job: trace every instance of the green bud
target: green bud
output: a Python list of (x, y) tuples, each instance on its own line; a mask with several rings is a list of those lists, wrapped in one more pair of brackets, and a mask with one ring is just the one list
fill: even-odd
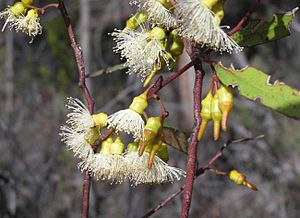
[(136, 14), (129, 18), (126, 22), (126, 28), (134, 30), (138, 28), (141, 24), (145, 23), (147, 20), (148, 19), (146, 15), (140, 12), (137, 12)]
[(214, 122), (214, 140), (218, 140), (220, 135), (220, 125), (222, 117), (222, 113), (219, 107), (219, 103), (218, 96), (219, 95), (215, 94), (212, 101), (211, 111), (212, 113), (212, 118)]
[(26, 13), (26, 9), (25, 5), (21, 2), (16, 2), (14, 5), (9, 8), (14, 15), (17, 16), (24, 15)]
[(38, 18), (39, 14), (38, 16), (38, 11), (35, 9), (30, 9), (27, 13), (26, 17), (29, 18), (33, 19)]
[(129, 105), (129, 109), (130, 109), (136, 112), (141, 115), (147, 107), (148, 106), (147, 95), (147, 91), (138, 96), (134, 98), (130, 106)]
[(164, 29), (160, 27), (154, 27), (150, 32), (151, 36), (158, 40), (164, 40), (166, 38), (166, 34)]

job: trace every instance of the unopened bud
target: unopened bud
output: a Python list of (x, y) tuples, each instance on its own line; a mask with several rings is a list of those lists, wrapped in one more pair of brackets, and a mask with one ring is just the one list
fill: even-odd
[(214, 140), (218, 140), (220, 135), (220, 125), (222, 117), (222, 113), (219, 107), (219, 103), (218, 96), (216, 93), (213, 98), (212, 103), (211, 109), (213, 122), (214, 122), (214, 128), (213, 132)]
[(219, 98), (219, 105), (220, 109), (222, 112), (222, 130), (225, 131), (227, 130), (227, 126), (228, 116), (233, 107), (233, 96), (232, 92), (230, 88), (223, 85), (222, 84), (219, 90), (217, 90), (218, 100)]
[(212, 113), (211, 111), (212, 107), (212, 103), (213, 97), (211, 91), (210, 91), (207, 96), (203, 99), (201, 103), (202, 107), (200, 115), (201, 115), (202, 120), (198, 134), (198, 138), (199, 142), (201, 140), (203, 136), (208, 123), (212, 118)]
[(246, 176), (242, 174), (236, 170), (231, 170), (233, 171), (230, 171), (229, 175), (228, 175), (230, 179), (238, 185), (244, 186), (252, 190), (256, 191), (258, 190), (254, 185), (250, 183), (246, 180)]

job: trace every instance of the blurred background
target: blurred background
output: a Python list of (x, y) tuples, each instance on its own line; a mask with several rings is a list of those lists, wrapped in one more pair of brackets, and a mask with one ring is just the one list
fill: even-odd
[[(40, 19), (45, 30), (29, 45), (30, 38), (25, 35), (6, 30), (0, 34), (0, 107), (0, 217), (45, 217), (80, 217), (81, 206), (82, 174), (77, 168), (78, 159), (73, 156), (60, 141), (59, 128), (66, 120), (66, 97), (71, 96), (83, 99), (77, 84), (78, 79), (76, 66), (63, 21), (58, 11), (52, 9)], [(204, 165), (226, 140), (265, 134), (265, 139), (246, 143), (233, 145), (216, 164), (217, 168), (224, 171), (236, 169), (246, 174), (248, 179), (258, 187), (259, 191), (255, 192), (235, 185), (226, 178), (207, 173), (198, 178), (195, 183), (190, 217), (219, 218), (252, 217), (297, 218), (300, 212), (300, 123), (256, 104), (236, 95), (235, 106), (230, 118), (230, 131), (222, 136), (219, 142), (212, 142), (212, 125), (208, 127), (204, 141), (199, 144), (199, 162)], [(121, 63), (119, 56), (113, 53), (112, 49), (115, 44), (109, 35), (115, 28), (123, 29), (126, 18), (136, 10), (128, 5), (128, 1), (120, 0), (65, 0), (66, 6), (70, 13), (82, 49), (84, 53), (87, 73), (92, 73), (101, 69)], [(254, 66), (272, 75), (272, 82), (278, 79), (300, 90), (299, 80), (300, 76), (300, 13), (298, 12), (291, 26), (292, 35), (282, 40), (248, 49), (237, 55), (226, 56), (213, 55), (213, 59), (222, 61), (227, 66), (233, 62), (235, 67)], [(131, 187), (129, 183), (118, 185), (111, 185), (105, 182), (92, 180), (90, 217), (140, 217), (148, 210), (179, 188), (184, 181), (174, 184)], [(128, 106), (132, 98), (141, 91), (140, 81), (134, 76), (128, 76), (122, 71), (87, 80), (97, 105), (95, 110), (111, 113)], [(190, 134), (193, 125), (192, 100), (193, 72), (190, 72), (162, 91), (161, 96), (171, 114), (166, 123)], [(300, 6), (297, 0), (264, 0), (253, 17), (271, 20), (273, 13), (281, 13)], [(233, 27), (243, 16), (251, 4), (250, 0), (230, 0), (225, 8), (226, 17), (222, 24)], [(179, 217), (181, 209), (181, 196), (152, 217)], [(180, 152), (170, 149), (171, 157), (169, 163), (185, 169), (186, 156)], [(205, 82), (205, 91), (208, 87), (211, 77), (208, 67)], [(1, 10), (14, 1), (3, 0), (0, 4)], [(54, 1), (36, 0), (36, 4), (41, 6)], [(182, 55), (179, 65), (183, 65), (188, 62), (188, 57)], [(149, 111), (156, 113), (156, 105), (150, 105)]]

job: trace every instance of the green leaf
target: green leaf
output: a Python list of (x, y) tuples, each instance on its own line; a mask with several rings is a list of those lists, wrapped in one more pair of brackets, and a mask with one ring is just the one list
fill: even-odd
[(219, 63), (214, 65), (218, 76), (221, 82), (228, 86), (237, 86), (241, 95), (249, 99), (254, 101), (260, 99), (261, 103), (265, 106), (277, 111), (289, 117), (296, 119), (300, 119), (300, 92), (297, 90), (290, 87), (279, 81), (275, 81), (274, 84), (270, 84), (270, 80), (271, 76), (266, 74), (259, 70), (252, 67), (247, 67), (241, 70), (235, 70), (233, 67), (229, 68), (225, 68)]
[(243, 29), (242, 29), (231, 36), (240, 46), (249, 47), (269, 42), (277, 40), (285, 37), (290, 35), (289, 26), (298, 8), (296, 8), (291, 11), (287, 12), (283, 14), (274, 14), (272, 21), (269, 22), (261, 20), (254, 20), (250, 21), (248, 25)]
[(168, 127), (164, 127), (163, 130), (163, 141), (170, 146), (186, 154), (188, 153), (188, 138), (186, 134), (180, 131)]

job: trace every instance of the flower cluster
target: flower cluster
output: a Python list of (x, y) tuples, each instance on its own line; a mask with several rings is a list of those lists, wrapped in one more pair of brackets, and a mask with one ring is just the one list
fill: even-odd
[[(226, 52), (230, 53), (235, 52), (239, 52), (243, 49), (219, 26), (224, 16), (224, 12), (223, 8), (225, 1), (215, 0), (178, 0), (173, 6), (170, 0), (132, 0), (130, 3), (138, 6), (138, 12), (127, 20), (126, 27), (122, 30), (116, 30), (112, 35), (117, 44), (113, 51), (121, 54), (121, 58), (126, 59), (125, 66), (129, 67), (128, 73), (134, 73), (142, 77), (142, 81), (146, 80), (143, 86), (146, 86), (157, 71), (163, 70), (166, 64), (170, 70), (176, 62), (183, 49), (182, 39), (187, 38), (191, 41), (197, 43), (200, 47), (204, 47), (221, 53)], [(170, 50), (177, 47), (176, 55)], [(147, 29), (144, 26), (150, 24), (151, 28)]]
[(129, 69), (128, 74), (135, 73), (139, 76), (144, 80), (153, 70), (162, 68), (164, 64), (169, 64), (169, 56), (166, 51), (165, 44), (166, 35), (164, 30), (160, 27), (156, 27), (149, 31), (145, 29), (141, 31), (134, 30), (126, 28), (123, 30), (116, 30), (112, 35), (117, 44), (113, 51), (121, 54), (121, 58), (125, 58), (127, 60), (125, 64)]
[(202, 122), (199, 131), (198, 136), (198, 140), (201, 140), (205, 131), (207, 125), (209, 121), (213, 120), (214, 124), (214, 140), (218, 140), (220, 135), (220, 129), (224, 130), (222, 131), (227, 131), (227, 123), (229, 114), (233, 107), (233, 97), (232, 90), (228, 87), (227, 87), (222, 84), (221, 84), (220, 88), (216, 90), (215, 94), (213, 96), (212, 91), (213, 90), (210, 90), (206, 97), (201, 101), (202, 107), (201, 114)]
[(42, 27), (40, 23), (40, 20), (39, 15), (37, 9), (32, 8), (31, 4), (33, 3), (33, 0), (21, 0), (20, 2), (16, 2), (13, 6), (9, 6), (4, 10), (0, 13), (0, 17), (1, 19), (5, 19), (5, 23), (2, 29), (3, 32), (7, 25), (9, 25), (9, 29), (13, 29), (13, 28), (18, 32), (22, 32), (26, 34), (32, 38), (31, 43), (33, 39), (33, 38), (40, 34), (42, 34)]
[[(67, 115), (68, 119), (65, 125), (61, 127), (61, 134), (62, 140), (75, 155), (83, 160), (77, 165), (82, 171), (86, 171), (98, 180), (107, 180), (113, 183), (122, 183), (125, 179), (129, 179), (132, 185), (137, 185), (143, 183), (153, 184), (158, 183), (175, 182), (185, 175), (184, 170), (169, 166), (166, 162), (168, 159), (167, 145), (160, 140), (154, 140), (156, 137), (161, 126), (159, 117), (148, 119), (145, 125), (142, 115), (148, 105), (147, 98), (147, 90), (144, 93), (134, 98), (128, 109), (119, 111), (109, 116), (103, 113), (91, 115), (85, 105), (77, 99), (73, 98), (68, 98), (67, 108), (72, 111)], [(92, 148), (93, 143), (101, 136), (101, 131), (105, 128), (113, 128), (113, 133), (105, 140), (101, 144), (101, 148), (99, 152), (94, 152)], [(127, 145), (127, 149), (123, 143), (119, 135), (121, 131), (132, 135), (134, 142)], [(140, 152), (140, 150), (145, 151), (147, 152)]]

